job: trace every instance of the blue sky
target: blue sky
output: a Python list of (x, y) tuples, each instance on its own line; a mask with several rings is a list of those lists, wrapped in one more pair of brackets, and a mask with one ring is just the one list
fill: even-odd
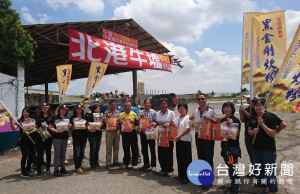
[[(144, 72), (138, 71), (138, 81), (145, 82), (145, 88), (148, 92), (154, 90), (173, 92), (177, 94), (194, 93), (200, 90), (204, 92), (239, 92), (241, 76), (240, 71), (241, 58), (243, 17), (243, 12), (252, 12), (285, 10), (287, 30), (288, 46), (300, 22), (300, 0), (194, 0), (133, 0), (129, 1), (113, 0), (12, 0), (13, 7), (20, 15), (22, 24), (53, 23), (80, 21), (89, 21), (132, 18), (147, 31), (163, 44), (178, 58), (182, 61), (183, 69), (175, 67), (172, 73), (148, 70)], [(121, 91), (132, 95), (132, 76), (130, 72), (121, 74), (105, 76), (94, 91), (100, 92)], [(71, 81), (67, 94), (84, 94), (86, 83), (86, 79)], [(50, 90), (58, 90), (56, 83), (48, 85)], [(33, 88), (44, 88), (39, 85)]]

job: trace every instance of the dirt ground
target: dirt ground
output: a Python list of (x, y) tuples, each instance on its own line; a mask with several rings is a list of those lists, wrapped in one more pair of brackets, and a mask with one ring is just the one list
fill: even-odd
[[(225, 183), (229, 177), (217, 176), (217, 171), (216, 167), (220, 164), (224, 165), (224, 161), (220, 155), (220, 142), (216, 142), (215, 147), (214, 159), (215, 165), (215, 180), (212, 188), (208, 191), (204, 191), (198, 186), (191, 184), (183, 185), (175, 179), (177, 172), (176, 154), (174, 148), (174, 174), (170, 177), (163, 177), (151, 172), (143, 172), (132, 170), (123, 170), (117, 167), (107, 170), (105, 167), (105, 131), (103, 134), (99, 157), (102, 168), (97, 171), (91, 171), (88, 167), (82, 175), (75, 172), (72, 157), (72, 145), (68, 146), (67, 157), (70, 164), (65, 167), (72, 172), (69, 176), (56, 178), (52, 175), (44, 175), (40, 178), (32, 177), (26, 179), (20, 178), (20, 150), (6, 152), (0, 156), (0, 193), (95, 193), (138, 193), (136, 192), (150, 193), (223, 193), (223, 185), (218, 182), (218, 179), (224, 179)], [(300, 138), (300, 114), (282, 113), (275, 113), (288, 124), (288, 127), (276, 135), (277, 151), (277, 178), (282, 180), (279, 184), (279, 193), (299, 193), (300, 187)], [(246, 175), (249, 164), (249, 158), (245, 149), (243, 133), (241, 133), (240, 141), (242, 152), (242, 158), (238, 161), (245, 164), (246, 168)], [(281, 176), (281, 164), (286, 163), (293, 164), (292, 168), (293, 172), (292, 176)], [(240, 193), (255, 193), (262, 189), (257, 188), (250, 184), (240, 185)], [(220, 117), (224, 117), (221, 113), (221, 106), (224, 102), (210, 102), (210, 104), (217, 112)], [(189, 115), (197, 108), (198, 104), (193, 103), (189, 104)], [(87, 144), (86, 153), (87, 159), (84, 160), (84, 165), (89, 166), (88, 158), (89, 154), (89, 144)], [(192, 145), (192, 150), (193, 160), (197, 159), (194, 139)], [(119, 161), (122, 161), (123, 155), (122, 145), (120, 141)], [(161, 170), (157, 160), (157, 171)], [(51, 170), (53, 173), (53, 168), (51, 165)], [(237, 118), (240, 115), (236, 114)]]

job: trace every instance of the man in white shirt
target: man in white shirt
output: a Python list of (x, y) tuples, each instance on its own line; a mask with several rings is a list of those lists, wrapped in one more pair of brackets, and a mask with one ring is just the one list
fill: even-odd
[[(174, 143), (175, 142), (171, 141), (169, 143), (169, 147), (158, 146), (158, 158), (161, 168), (161, 172), (160, 170), (159, 174), (164, 175), (171, 175), (174, 170), (173, 167), (173, 153)], [(169, 124), (170, 122), (174, 122), (175, 116), (174, 112), (168, 109), (168, 101), (165, 97), (160, 100), (160, 106), (161, 110), (156, 114), (156, 122), (151, 124), (154, 128), (158, 126), (158, 131), (161, 132), (166, 132), (166, 128)]]
[[(217, 115), (214, 109), (213, 109), (207, 105), (207, 98), (205, 94), (201, 93), (197, 95), (197, 101), (199, 105), (199, 108), (195, 110), (195, 112), (190, 118), (191, 120), (194, 119), (199, 122), (213, 122), (211, 123), (217, 122)], [(206, 161), (211, 165), (212, 169), (214, 169), (213, 162), (215, 141), (214, 140), (210, 140), (202, 139), (198, 138), (198, 132), (196, 132), (195, 135), (197, 151), (198, 159), (201, 159)], [(209, 189), (209, 186), (203, 186), (203, 189)]]

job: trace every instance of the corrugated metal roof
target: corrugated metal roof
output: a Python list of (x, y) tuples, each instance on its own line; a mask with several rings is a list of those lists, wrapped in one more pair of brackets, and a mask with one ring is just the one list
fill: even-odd
[[(55, 82), (57, 81), (56, 70), (56, 66), (69, 63), (73, 64), (72, 73), (72, 79), (86, 78), (88, 75), (90, 64), (74, 61), (69, 61), (69, 41), (67, 28), (70, 27), (76, 30), (98, 37), (102, 38), (102, 27), (110, 30), (138, 40), (138, 46), (140, 50), (142, 50), (160, 54), (168, 53), (170, 51), (165, 47), (146, 31), (132, 19), (123, 19), (121, 20), (108, 20), (98, 21), (76, 22), (55, 23), (49, 24), (44, 24), (24, 25), (22, 26), (33, 38), (37, 42), (38, 47), (35, 51), (34, 62), (30, 67), (25, 69), (25, 86), (39, 85), (41, 84)], [(113, 74), (131, 71), (133, 70), (129, 68), (122, 68), (109, 66), (105, 74)]]

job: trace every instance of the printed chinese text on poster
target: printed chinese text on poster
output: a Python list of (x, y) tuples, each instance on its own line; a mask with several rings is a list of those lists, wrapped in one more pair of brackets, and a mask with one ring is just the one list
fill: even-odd
[(300, 47), (300, 25), (299, 25), (295, 35), (282, 64), (269, 95), (266, 105), (267, 109), (275, 111), (289, 112), (300, 113), (300, 55), (299, 51)]
[(63, 101), (63, 97), (65, 94), (70, 82), (71, 78), (72, 70), (72, 65), (70, 64), (66, 64), (68, 65), (60, 65), (56, 67), (57, 71), (57, 77), (59, 92), (59, 103), (62, 103)]
[(68, 28), (69, 36), (69, 59), (72, 60), (86, 62), (88, 63), (93, 62), (99, 62), (108, 64), (108, 66), (113, 66), (130, 68), (147, 69), (166, 71), (172, 72), (169, 56), (152, 53), (132, 48), (119, 44), (98, 38), (84, 33)]
[(252, 61), (252, 68), (253, 90), (251, 91), (254, 96), (264, 93), (269, 91), (277, 74), (282, 63), (284, 57), (286, 53), (286, 34), (285, 19), (285, 15), (284, 11), (280, 11), (276, 12), (271, 12), (263, 14), (256, 15), (252, 17), (252, 26), (253, 30), (252, 43), (253, 50)]

